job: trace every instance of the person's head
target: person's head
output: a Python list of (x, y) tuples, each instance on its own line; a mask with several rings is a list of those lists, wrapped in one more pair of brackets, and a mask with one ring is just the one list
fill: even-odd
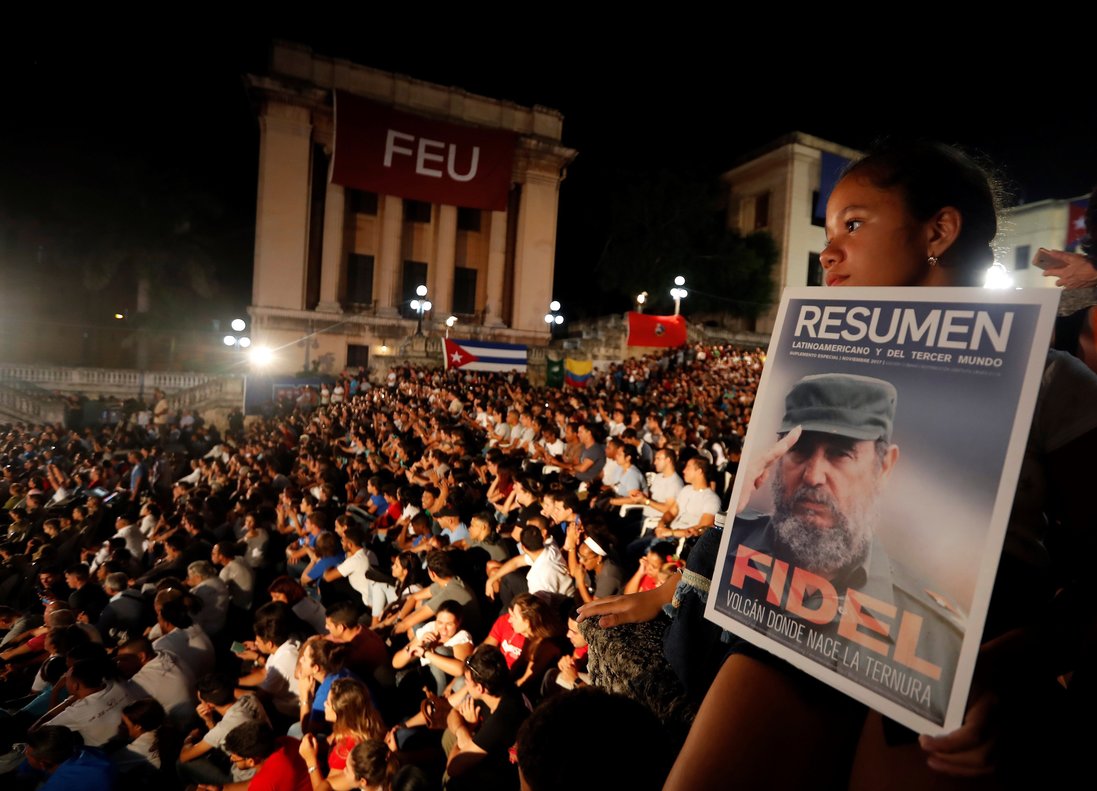
[(442, 550), (433, 550), (427, 553), (426, 565), (428, 572), (433, 580), (447, 580), (455, 576), (456, 570), (450, 553)]
[(197, 696), (200, 701), (218, 708), (222, 708), (231, 705), (235, 700), (235, 678), (225, 673), (211, 673), (200, 679), (197, 685)]
[(238, 725), (225, 736), (224, 749), (229, 755), (234, 767), (243, 770), (255, 768), (261, 765), (279, 746), (274, 733), (270, 726), (265, 723), (251, 721)]
[(538, 641), (553, 634), (562, 635), (563, 629), (559, 628), (558, 619), (552, 607), (536, 595), (528, 593), (517, 595), (511, 605), (509, 612), (511, 626), (518, 633), (533, 641)]
[(313, 636), (308, 639), (301, 648), (299, 661), (302, 671), (309, 673), (316, 681), (321, 681), (329, 675), (339, 672), (345, 665), (347, 654), (347, 646), (333, 641), (321, 636)]
[(76, 732), (62, 726), (45, 725), (28, 734), (24, 756), (28, 764), (34, 769), (51, 774), (63, 763), (72, 757), (81, 745), (81, 738)]
[(148, 662), (155, 657), (156, 653), (147, 637), (139, 636), (130, 639), (120, 645), (117, 650), (116, 663), (123, 676), (131, 678)]
[(654, 464), (656, 472), (663, 475), (673, 475), (675, 472), (675, 467), (677, 460), (675, 452), (669, 448), (661, 448), (654, 454)]
[[(531, 791), (550, 791), (561, 788), (576, 788), (576, 778), (581, 778), (580, 788), (661, 789), (673, 761), (671, 744), (655, 716), (644, 706), (622, 695), (610, 693), (596, 688), (584, 688), (552, 698), (537, 708), (520, 728), (517, 735), (517, 754), (522, 788)], [(575, 733), (598, 734), (606, 740), (605, 753), (600, 748), (598, 756), (587, 756), (573, 750)], [(629, 756), (622, 760), (604, 760), (606, 755)], [(568, 761), (560, 761), (560, 755), (571, 755)]]
[(541, 529), (535, 525), (527, 523), (521, 530), (520, 539), (521, 548), (527, 553), (540, 553), (544, 548), (544, 538)]
[(145, 733), (156, 731), (164, 723), (166, 716), (162, 705), (153, 698), (142, 698), (123, 708), (120, 728), (120, 732), (126, 736), (128, 741), (132, 741)]
[(697, 488), (702, 488), (707, 487), (710, 480), (711, 473), (709, 464), (703, 457), (696, 456), (687, 461), (683, 469), (683, 478), (686, 483)]
[(373, 704), (368, 687), (358, 679), (350, 678), (343, 678), (335, 680), (325, 701), (324, 711), (326, 720), (333, 723), (333, 732), (338, 735), (352, 734), (360, 740), (369, 739), (383, 739), (385, 732), (384, 723)]
[(74, 590), (80, 588), (89, 581), (89, 566), (83, 562), (70, 567), (65, 572), (65, 580), (67, 585)]
[(469, 526), (470, 537), (475, 541), (483, 542), (488, 541), (495, 535), (495, 519), (492, 513), (485, 511), (476, 514), (471, 518)]
[(463, 620), (464, 608), (462, 604), (454, 600), (446, 600), (440, 604), (434, 619), (435, 625), (435, 630), (440, 642), (445, 642), (453, 638), (459, 632)]
[(198, 560), (189, 564), (187, 568), (188, 573), (186, 583), (192, 587), (201, 583), (204, 581), (216, 578), (218, 573), (216, 568), (211, 561), (202, 560)]
[(511, 677), (505, 658), (497, 647), (489, 645), (481, 645), (466, 659), (464, 675), (471, 696), (475, 699), (479, 699), (486, 695), (498, 697), (503, 694), (511, 683)]
[(899, 449), (891, 443), (897, 391), (890, 383), (880, 379), (842, 374), (824, 374), (804, 377), (786, 395), (785, 412), (780, 429), (782, 435), (800, 425), (804, 431), (792, 449), (779, 460), (773, 476), (774, 511), (773, 526), (778, 543), (786, 549), (794, 565), (829, 577), (864, 560), (878, 520), (877, 505), (882, 485), (899, 457)]
[(637, 449), (633, 446), (623, 442), (618, 448), (616, 461), (624, 468), (628, 468), (636, 465), (639, 455)]
[(336, 642), (342, 643), (349, 642), (359, 633), (362, 627), (360, 622), (361, 614), (359, 606), (354, 601), (341, 601), (329, 606), (326, 610), (325, 626), (330, 638)]
[(268, 588), (272, 601), (294, 606), (308, 595), (299, 582), (287, 576), (282, 576), (274, 579)]
[(587, 572), (596, 572), (600, 570), (608, 553), (608, 538), (602, 535), (595, 535), (591, 533), (587, 535), (577, 548), (578, 561)]
[(389, 783), (398, 765), (383, 741), (376, 739), (368, 739), (355, 745), (346, 762), (344, 772), (352, 787), (369, 791), (389, 788)]
[(257, 648), (264, 653), (271, 654), (280, 646), (290, 638), (293, 626), (293, 612), (287, 604), (272, 601), (263, 606), (256, 613), (255, 632)]
[(917, 142), (886, 144), (850, 166), (833, 190), (827, 204), (826, 221), (827, 244), (820, 257), (828, 285), (876, 286), (976, 285), (993, 259), (991, 244), (997, 232), (995, 188), (985, 171), (959, 150), (942, 144)]

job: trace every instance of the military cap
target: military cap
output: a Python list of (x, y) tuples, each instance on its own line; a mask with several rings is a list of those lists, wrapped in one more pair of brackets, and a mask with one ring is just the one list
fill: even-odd
[(785, 413), (779, 430), (783, 435), (799, 425), (805, 430), (838, 435), (860, 440), (882, 440), (890, 442), (897, 398), (896, 388), (890, 383), (876, 378), (843, 374), (819, 374), (805, 377), (794, 385), (785, 397)]

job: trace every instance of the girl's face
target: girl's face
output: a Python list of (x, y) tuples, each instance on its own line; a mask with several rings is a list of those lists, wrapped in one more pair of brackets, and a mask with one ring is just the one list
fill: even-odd
[(510, 623), (515, 632), (529, 637), (529, 622), (522, 616), (517, 607), (512, 607), (509, 612)]
[(324, 709), (324, 715), (325, 721), (335, 723), (336, 717), (332, 703), (331, 695), (330, 694), (325, 698)]
[(929, 256), (944, 252), (933, 248), (934, 235), (931, 222), (921, 222), (910, 213), (904, 196), (898, 188), (882, 189), (874, 186), (866, 176), (854, 173), (842, 179), (834, 189), (827, 204), (826, 221), (827, 244), (820, 256), (827, 286), (924, 286), (935, 270), (928, 262)]

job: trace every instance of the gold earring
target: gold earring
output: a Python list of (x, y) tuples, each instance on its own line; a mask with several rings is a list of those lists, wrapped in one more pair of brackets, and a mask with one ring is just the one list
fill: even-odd
[(927, 260), (930, 267), (934, 267), (937, 266), (939, 260), (937, 256), (930, 255)]

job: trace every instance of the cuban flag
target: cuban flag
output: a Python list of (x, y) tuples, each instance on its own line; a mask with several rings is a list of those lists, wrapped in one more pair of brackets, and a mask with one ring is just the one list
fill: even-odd
[(453, 369), (463, 369), (472, 371), (495, 372), (507, 372), (514, 371), (526, 373), (528, 346), (522, 345), (445, 338), (444, 343), (444, 357), (446, 370)]

